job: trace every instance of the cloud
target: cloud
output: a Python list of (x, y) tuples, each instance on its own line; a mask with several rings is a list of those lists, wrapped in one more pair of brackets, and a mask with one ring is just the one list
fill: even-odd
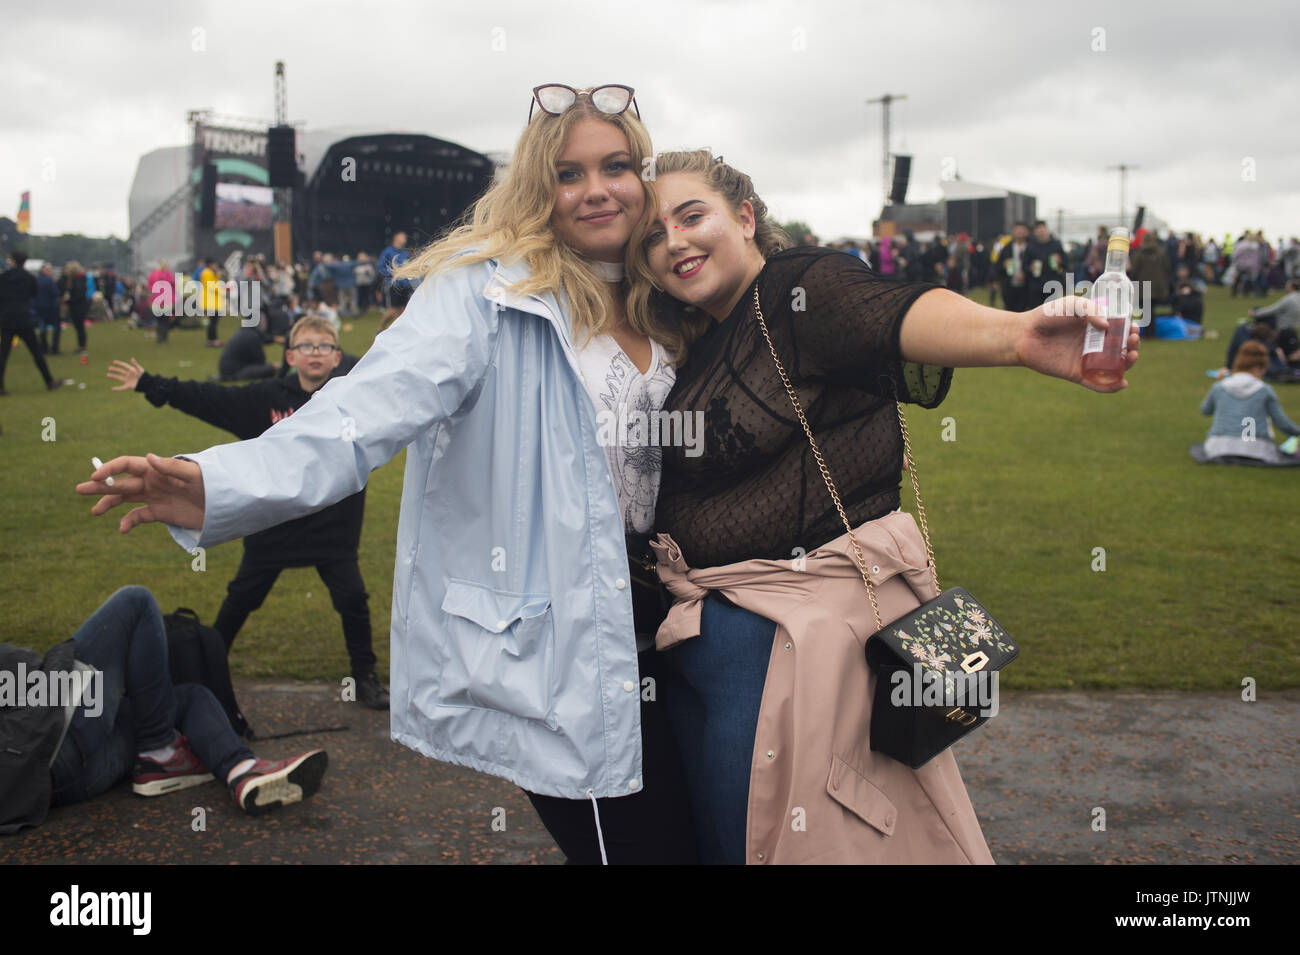
[[(936, 198), (941, 165), (951, 158), (964, 178), (1032, 192), (1043, 210), (1098, 213), (1118, 205), (1118, 177), (1106, 167), (1122, 162), (1142, 166), (1130, 176), (1129, 206), (1141, 199), (1178, 228), (1218, 232), (1261, 226), (1271, 235), (1299, 231), (1294, 184), (1300, 136), (1287, 120), (1300, 96), (1300, 74), (1288, 65), (1300, 43), (1300, 28), (1287, 0), (1259, 0), (1236, 12), (1208, 3), (1047, 5), (1016, 0), (976, 2), (663, 2), (644, 6), (579, 3), (313, 3), (310, 8), (234, 1), (141, 4), (124, 9), (85, 1), (33, 7), (8, 23), (9, 53), (0, 64), (0, 80), (13, 94), (0, 103), (0, 209), (31, 188), (36, 230), (127, 234), (126, 198), (139, 156), (159, 146), (187, 142), (186, 111), (206, 107), (237, 116), (272, 118), (273, 62), (287, 61), (289, 117), (319, 129), (338, 126), (423, 132), (483, 151), (510, 151), (527, 117), (530, 89), (542, 82), (631, 84), (658, 149), (709, 145), (749, 172), (783, 217), (808, 219), (823, 235), (866, 234), (880, 207), (881, 112), (865, 102), (886, 92), (908, 96), (893, 108), (893, 150), (914, 155), (912, 199)], [(1244, 160), (1254, 160), (1255, 180), (1241, 179)]]

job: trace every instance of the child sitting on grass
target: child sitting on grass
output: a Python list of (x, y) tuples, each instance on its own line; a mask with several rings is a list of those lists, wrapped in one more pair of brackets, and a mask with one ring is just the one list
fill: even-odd
[(1290, 464), (1293, 457), (1280, 450), (1273, 442), (1270, 421), (1287, 435), (1300, 435), (1300, 428), (1285, 415), (1274, 390), (1262, 380), (1269, 366), (1269, 350), (1258, 341), (1250, 340), (1241, 345), (1234, 359), (1232, 374), (1214, 384), (1202, 404), (1201, 414), (1215, 416), (1204, 446), (1205, 457), (1209, 460), (1234, 457), (1255, 459), (1268, 464)]

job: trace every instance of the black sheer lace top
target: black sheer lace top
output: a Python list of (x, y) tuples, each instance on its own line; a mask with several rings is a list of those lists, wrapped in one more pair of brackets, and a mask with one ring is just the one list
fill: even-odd
[[(752, 285), (724, 322), (715, 323), (691, 349), (667, 401), (665, 411), (703, 412), (703, 444), (664, 448), (662, 481), (657, 508), (657, 529), (673, 536), (690, 566), (709, 567), (754, 558), (791, 559), (845, 533), (842, 524), (754, 315)], [(800, 247), (770, 256), (758, 279), (760, 301), (769, 331), (825, 458), (847, 514), (854, 527), (898, 508), (903, 451), (894, 398), (933, 409), (947, 396), (953, 370), (902, 361), (899, 338), (903, 317), (917, 297), (939, 286), (881, 278), (854, 255), (822, 248)]]

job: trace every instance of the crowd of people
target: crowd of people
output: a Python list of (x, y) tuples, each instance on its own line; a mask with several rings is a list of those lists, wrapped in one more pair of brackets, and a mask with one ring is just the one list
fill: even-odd
[[(220, 336), (226, 282), (239, 279), (260, 282), (266, 314), (261, 343), (283, 343), (289, 327), (304, 315), (320, 315), (335, 325), (375, 307), (385, 309), (380, 328), (389, 326), (414, 291), (410, 279), (392, 279), (392, 272), (409, 258), (406, 233), (397, 231), (382, 253), (336, 254), (318, 251), (293, 265), (269, 262), (259, 253), (249, 256), (232, 276), (212, 257), (198, 263), (177, 290), (176, 273), (161, 259), (147, 275), (120, 276), (109, 263), (86, 268), (72, 260), (58, 269), (46, 262), (32, 275), (36, 282), (26, 323), (17, 320), (18, 303), (10, 307), (15, 335), (27, 324), (35, 333), (34, 355), (61, 355), (63, 325), (70, 323), (77, 337), (77, 355), (86, 354), (88, 323), (125, 317), (150, 330), (162, 344), (180, 320), (174, 315), (158, 315), (156, 305), (165, 296), (169, 302), (197, 292), (209, 347), (229, 347)], [(1093, 242), (1061, 241), (1044, 221), (1015, 223), (1010, 233), (988, 243), (963, 234), (918, 237), (911, 232), (868, 240), (844, 239), (823, 244), (856, 256), (881, 275), (909, 281), (930, 281), (963, 294), (986, 288), (990, 305), (1025, 311), (1068, 288), (1067, 277), (1078, 287), (1096, 278), (1103, 269), (1108, 229), (1100, 224)], [(1148, 285), (1156, 316), (1163, 313), (1185, 319), (1194, 338), (1203, 320), (1205, 290), (1210, 283), (1229, 286), (1233, 295), (1264, 297), (1300, 277), (1300, 237), (1268, 242), (1259, 231), (1243, 231), (1235, 240), (1227, 233), (1221, 241), (1189, 232), (1181, 235), (1138, 229), (1131, 246), (1130, 277)], [(239, 336), (238, 353), (222, 357), (221, 379), (260, 377), (267, 364), (247, 333)], [(1259, 312), (1283, 337), (1277, 344), (1288, 354), (1295, 351), (1284, 332), (1295, 326), (1284, 309), (1281, 325), (1271, 321), (1269, 308)], [(800, 244), (823, 245), (814, 234), (804, 234)]]
[[(1141, 286), (1153, 320), (1142, 323), (1144, 337), (1158, 334), (1162, 313), (1179, 322), (1178, 335), (1200, 338), (1208, 284), (1229, 286), (1231, 296), (1266, 297), (1271, 290), (1282, 290), (1282, 297), (1268, 306), (1251, 308), (1233, 332), (1224, 365), (1200, 410), (1215, 417), (1205, 443), (1192, 448), (1197, 461), (1300, 466), (1293, 442), (1279, 446), (1272, 439), (1277, 431), (1294, 436), (1297, 432), (1266, 380), (1276, 383), (1300, 383), (1300, 237), (1269, 243), (1259, 231), (1243, 231), (1235, 241), (1226, 233), (1222, 242), (1193, 233), (1160, 235), (1140, 228), (1131, 241), (1129, 277)], [(907, 234), (859, 244), (851, 239), (833, 245), (869, 263), (874, 270), (912, 280), (927, 280), (964, 293), (987, 285), (990, 305), (1001, 299), (1004, 309), (1024, 312), (1066, 292), (1072, 282), (1078, 290), (1096, 279), (1104, 269), (1109, 230), (1101, 224), (1092, 243), (1061, 243), (1042, 219), (1031, 225), (1022, 221), (988, 247), (964, 234), (951, 238), (940, 235), (920, 242)]]
[(227, 284), (233, 280), (259, 284), (262, 303), (285, 309), (291, 321), (308, 314), (320, 315), (338, 327), (340, 320), (357, 316), (373, 308), (385, 308), (384, 325), (390, 322), (401, 310), (414, 288), (408, 279), (394, 279), (391, 272), (408, 258), (406, 233), (394, 233), (390, 245), (375, 259), (365, 251), (340, 256), (316, 250), (309, 261), (291, 265), (266, 261), (263, 255), (255, 254), (242, 261), (238, 274), (231, 275), (213, 258), (200, 263), (189, 277), (183, 277), (186, 288), (175, 288), (175, 274), (162, 259), (145, 278), (127, 289), (121, 306), (122, 314), (135, 314), (142, 327), (157, 326), (159, 341), (165, 341), (171, 322), (158, 317), (160, 301), (175, 301), (198, 290), (209, 342), (214, 348), (224, 345), (218, 333)]
[[(410, 279), (393, 280), (391, 272), (408, 258), (406, 233), (398, 232), (378, 257), (360, 250), (355, 257), (314, 251), (311, 260), (290, 264), (269, 262), (259, 253), (242, 260), (235, 275), (210, 256), (197, 262), (189, 274), (175, 272), (164, 259), (156, 261), (151, 271), (134, 276), (119, 274), (112, 264), (96, 264), (88, 268), (73, 259), (58, 267), (47, 261), (28, 269), (28, 255), (18, 250), (8, 263), (12, 276), (3, 284), (4, 324), (27, 345), (33, 356), (62, 356), (65, 325), (75, 330), (77, 357), (87, 355), (89, 324), (126, 319), (153, 332), (159, 343), (166, 343), (170, 330), (181, 323), (180, 309), (169, 307), (191, 295), (198, 301), (208, 346), (221, 349), (227, 343), (220, 338), (221, 320), (230, 314), (225, 298), (229, 281), (258, 282), (262, 304), (285, 314), (269, 316), (270, 340), (282, 340), (290, 324), (306, 314), (320, 315), (339, 327), (340, 320), (361, 315), (371, 308), (384, 308), (383, 328), (398, 316), (414, 289)], [(50, 387), (58, 387), (45, 362), (36, 361)], [(29, 328), (34, 335), (30, 343), (22, 333)], [(18, 273), (30, 273), (30, 283)], [(7, 356), (12, 336), (4, 347)]]
[[(910, 281), (931, 281), (962, 293), (987, 287), (992, 305), (1000, 298), (1005, 308), (1019, 310), (1041, 304), (1051, 293), (1042, 287), (1055, 279), (1062, 287), (1068, 274), (1076, 285), (1095, 279), (1104, 268), (1108, 228), (1100, 224), (1093, 242), (1061, 241), (1044, 221), (1014, 223), (1011, 233), (985, 244), (964, 233), (953, 236), (937, 235), (919, 240), (912, 232), (860, 242), (850, 238), (828, 244), (865, 260), (881, 275), (895, 275)], [(1173, 297), (1214, 284), (1230, 286), (1234, 297), (1247, 294), (1262, 297), (1300, 275), (1300, 239), (1294, 236), (1271, 243), (1258, 231), (1243, 231), (1236, 240), (1226, 233), (1221, 242), (1192, 233), (1167, 232), (1163, 237), (1153, 230), (1137, 229), (1131, 245), (1132, 278), (1152, 283), (1152, 299), (1158, 304), (1172, 303)], [(803, 244), (819, 244), (815, 235), (803, 235)]]

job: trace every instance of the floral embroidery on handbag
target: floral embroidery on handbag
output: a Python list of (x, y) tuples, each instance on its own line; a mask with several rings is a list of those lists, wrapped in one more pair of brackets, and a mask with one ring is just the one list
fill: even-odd
[(962, 673), (961, 662), (971, 654), (983, 650), (992, 655), (994, 650), (1001, 654), (1015, 655), (1017, 649), (1006, 631), (979, 606), (955, 594), (951, 601), (944, 601), (917, 615), (907, 617), (907, 623), (916, 634), (900, 628), (892, 628), (902, 650), (925, 667), (945, 673), (945, 684), (951, 683), (954, 676)]

